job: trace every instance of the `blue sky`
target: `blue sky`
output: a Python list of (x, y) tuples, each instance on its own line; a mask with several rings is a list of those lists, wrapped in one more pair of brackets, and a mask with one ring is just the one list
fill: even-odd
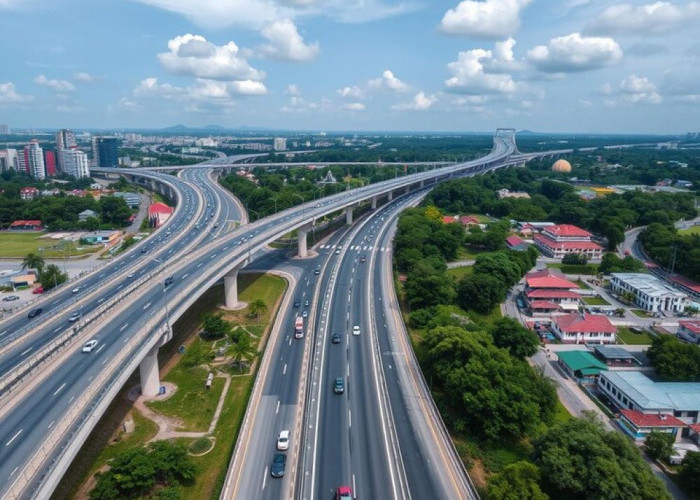
[(0, 0), (2, 69), (0, 73), (0, 121), (13, 127), (158, 128), (180, 123), (195, 127), (210, 124), (304, 130), (431, 131), (490, 131), (501, 125), (546, 132), (630, 133), (677, 133), (700, 130), (700, 1), (532, 0), (141, 0)]

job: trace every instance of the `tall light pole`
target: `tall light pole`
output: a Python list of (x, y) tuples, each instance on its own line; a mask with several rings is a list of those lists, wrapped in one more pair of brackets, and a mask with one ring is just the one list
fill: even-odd
[[(169, 307), (168, 302), (169, 302), (167, 294), (167, 287), (163, 282), (163, 292), (165, 304), (166, 318), (166, 327), (169, 333), (171, 331), (169, 311)], [(153, 260), (161, 265), (161, 270), (164, 265), (164, 261), (155, 257)]]

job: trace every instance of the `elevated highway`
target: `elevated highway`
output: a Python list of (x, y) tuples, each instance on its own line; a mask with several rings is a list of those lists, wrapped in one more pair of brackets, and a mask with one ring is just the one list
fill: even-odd
[[(158, 388), (157, 348), (170, 338), (170, 325), (193, 304), (197, 297), (220, 279), (224, 278), (227, 306), (237, 306), (236, 278), (239, 269), (247, 263), (256, 250), (294, 230), (299, 231), (299, 256), (307, 256), (306, 235), (317, 220), (329, 214), (345, 211), (347, 223), (352, 223), (354, 210), (361, 202), (369, 202), (374, 209), (380, 198), (427, 187), (447, 179), (484, 172), (493, 169), (522, 164), (522, 159), (518, 158), (512, 130), (499, 130), (494, 137), (494, 146), (491, 153), (477, 160), (432, 170), (355, 189), (295, 207), (263, 219), (199, 241), (196, 246), (171, 253), (168, 264), (149, 268), (140, 279), (131, 285), (129, 296), (103, 316), (99, 330), (87, 330), (83, 338), (96, 336), (103, 347), (92, 353), (69, 352), (45, 370), (46, 383), (35, 385), (24, 391), (23, 397), (3, 413), (0, 440), (4, 445), (0, 450), (0, 495), (9, 498), (47, 498), (113, 397), (136, 367), (141, 366), (142, 385), (146, 393)], [(110, 169), (110, 173), (136, 177), (151, 175), (131, 170)], [(173, 284), (163, 287), (163, 278), (173, 276)], [(200, 197), (197, 201), (201, 220), (204, 202)], [(197, 225), (191, 218), (188, 228)]]

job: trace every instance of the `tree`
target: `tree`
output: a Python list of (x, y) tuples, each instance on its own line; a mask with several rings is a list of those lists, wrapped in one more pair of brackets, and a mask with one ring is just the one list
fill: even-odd
[(626, 436), (614, 431), (606, 431), (600, 422), (587, 419), (573, 419), (554, 426), (534, 442), (533, 458), (541, 473), (543, 490), (553, 498), (564, 498), (574, 500), (598, 499), (615, 500), (637, 499), (642, 500), (671, 500), (661, 480), (655, 477), (638, 450)]
[(22, 269), (36, 269), (38, 274), (41, 274), (45, 264), (45, 262), (42, 256), (32, 253), (28, 253), (25, 257), (22, 262)]
[(588, 257), (584, 254), (579, 254), (570, 253), (565, 255), (562, 259), (562, 264), (573, 265), (585, 265), (588, 261)]
[(524, 327), (515, 319), (508, 317), (504, 317), (495, 321), (492, 326), (490, 332), (493, 338), (494, 344), (499, 347), (508, 349), (513, 356), (522, 359), (534, 355), (539, 345), (539, 339), (532, 331)]
[(694, 452), (690, 451), (686, 455), (681, 466), (678, 478), (682, 488), (691, 496), (692, 500), (700, 500), (700, 452)]
[(507, 289), (502, 280), (494, 276), (487, 274), (474, 274), (466, 276), (459, 282), (457, 290), (457, 303), (465, 310), (473, 310), (480, 313), (485, 314), (489, 312), (505, 298)]
[(511, 259), (509, 255), (505, 252), (495, 252), (491, 253), (480, 254), (476, 259), (473, 269), (475, 274), (480, 274), (491, 275), (499, 278), (507, 288), (518, 282), (522, 275), (522, 271), (519, 265)]
[(257, 355), (257, 349), (253, 346), (249, 335), (243, 335), (239, 337), (239, 341), (231, 347), (231, 353), (234, 367), (236, 366), (241, 373), (245, 365), (253, 360)]
[(538, 483), (540, 478), (539, 470), (536, 465), (525, 461), (520, 461), (509, 465), (504, 468), (501, 473), (489, 481), (488, 486), (488, 500), (546, 500), (549, 498), (546, 494), (542, 492)]
[(644, 446), (648, 455), (655, 460), (662, 460), (667, 461), (673, 452), (673, 444), (675, 441), (675, 436), (669, 433), (664, 433), (656, 431), (652, 431), (645, 439)]
[(688, 315), (693, 317), (697, 315), (700, 311), (697, 307), (689, 305), (686, 305), (684, 309), (684, 313)]
[(197, 339), (186, 348), (182, 361), (184, 366), (189, 367), (193, 367), (201, 365), (208, 360), (210, 351), (208, 345), (204, 342), (198, 339)]
[(259, 319), (260, 315), (265, 313), (268, 309), (266, 304), (264, 300), (260, 299), (256, 299), (249, 304), (250, 314), (255, 317)]
[(700, 381), (700, 349), (697, 345), (680, 342), (677, 338), (670, 336), (656, 336), (652, 342), (652, 346), (647, 350), (647, 355), (651, 363), (655, 368), (658, 376), (667, 381), (681, 381), (696, 382)]
[(448, 304), (453, 302), (456, 294), (453, 282), (447, 275), (445, 264), (441, 257), (424, 259), (415, 264), (412, 270), (407, 273), (407, 278), (404, 286), (405, 296), (411, 308), (421, 308), (433, 306), (439, 304)]
[(203, 338), (210, 339), (218, 339), (222, 338), (230, 333), (231, 329), (230, 323), (223, 319), (223, 314), (218, 314), (206, 313), (203, 317), (203, 322), (202, 326), (204, 330), (202, 334)]
[(44, 290), (49, 290), (67, 281), (68, 279), (68, 275), (60, 270), (58, 266), (54, 264), (50, 264), (40, 272), (38, 279)]
[(99, 201), (99, 207), (102, 221), (105, 223), (120, 227), (126, 224), (127, 219), (131, 216), (131, 211), (126, 202), (123, 198), (110, 196), (102, 196)]

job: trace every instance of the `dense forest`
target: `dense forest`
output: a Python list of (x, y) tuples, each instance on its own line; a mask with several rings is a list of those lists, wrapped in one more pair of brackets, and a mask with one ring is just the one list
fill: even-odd
[(666, 269), (673, 261), (673, 255), (675, 251), (675, 259), (674, 272), (679, 273), (693, 280), (700, 281), (700, 234), (679, 234), (674, 226), (666, 224), (652, 223), (640, 235), (640, 239), (645, 251), (653, 261)]

